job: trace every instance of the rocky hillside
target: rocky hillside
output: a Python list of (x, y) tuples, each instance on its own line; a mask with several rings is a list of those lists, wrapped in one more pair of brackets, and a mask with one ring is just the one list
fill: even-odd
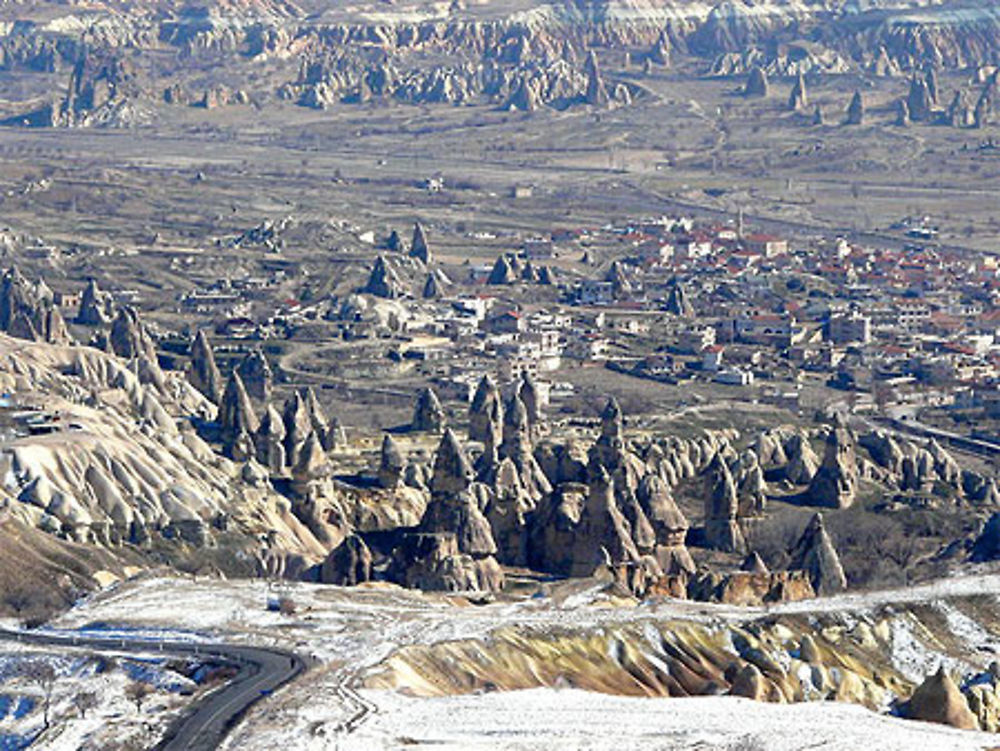
[(616, 2), (556, 3), (526, 6), (504, 3), (371, 5), (305, 7), (288, 3), (217, 3), (199, 7), (148, 3), (131, 5), (126, 12), (98, 7), (61, 14), (54, 5), (37, 2), (9, 7), (4, 11), (9, 21), (0, 27), (0, 70), (47, 73), (63, 93), (54, 97), (39, 88), (41, 106), (13, 113), (8, 124), (129, 126), (150, 122), (154, 108), (166, 104), (209, 108), (255, 104), (282, 99), (315, 108), (380, 100), (414, 103), (473, 103), (526, 111), (542, 106), (556, 107), (625, 105), (645, 93), (634, 72), (678, 65), (699, 74), (744, 75), (757, 65), (773, 75), (866, 73), (876, 75), (902, 75), (926, 69), (979, 69), (993, 65), (1000, 42), (1000, 6), (993, 3), (898, 3), (887, 0), (865, 4), (833, 2), (750, 3), (739, 0), (716, 2)]
[(608, 694), (645, 697), (735, 696), (776, 703), (823, 701), (847, 702), (903, 717), (992, 732), (1000, 731), (1000, 665), (983, 656), (995, 650), (996, 604), (992, 597), (948, 596), (943, 588), (939, 599), (920, 601), (920, 595), (889, 605), (861, 599), (823, 602), (817, 612), (796, 612), (796, 608), (778, 609), (772, 616), (743, 618), (720, 611), (710, 620), (691, 616), (671, 619), (623, 616), (596, 629), (569, 623), (561, 628), (508, 625), (490, 634), (489, 639), (467, 639), (404, 647), (365, 674), (364, 686), (426, 697), (546, 687), (575, 688)]
[[(6, 416), (16, 436), (5, 443), (2, 462), (10, 516), (76, 542), (109, 545), (127, 542), (141, 546), (155, 535), (200, 546), (209, 545), (231, 526), (250, 532), (255, 525), (273, 535), (277, 547), (301, 553), (310, 551), (301, 529), (282, 518), (288, 515), (264, 484), (215, 454), (192, 430), (178, 425), (178, 419), (196, 412), (203, 400), (176, 374), (157, 374), (163, 379), (146, 382), (122, 361), (92, 348), (15, 342), (4, 338), (0, 382), (11, 403)], [(26, 426), (29, 435), (17, 435)]]
[(250, 350), (224, 378), (204, 330), (191, 339), (187, 373), (162, 369), (153, 335), (133, 308), (116, 305), (91, 281), (70, 316), (76, 332), (90, 332), (90, 346), (76, 343), (48, 286), (10, 269), (0, 281), (0, 428), (4, 430), (1, 458), (5, 514), (17, 525), (133, 563), (165, 562), (184, 569), (275, 575), (348, 585), (384, 580), (417, 589), (489, 593), (505, 590), (508, 572), (528, 570), (563, 577), (609, 576), (623, 593), (750, 605), (804, 599), (855, 587), (940, 574), (950, 566), (1000, 558), (1000, 509), (1000, 493), (995, 477), (933, 440), (916, 440), (860, 420), (774, 427), (742, 434), (735, 426), (697, 430), (692, 434), (630, 430), (621, 407), (612, 397), (592, 427), (568, 425), (545, 416), (536, 382), (525, 376), (507, 396), (485, 375), (463, 417), (449, 416), (431, 387), (417, 393), (411, 423), (384, 434), (377, 453), (349, 440), (345, 426), (326, 414), (311, 388), (287, 392), (283, 402), (276, 399), (275, 376), (263, 350)]
[[(741, 735), (760, 733), (762, 748), (798, 749), (808, 727), (807, 744), (826, 738), (833, 749), (881, 748), (992, 749), (997, 739), (968, 731), (975, 727), (995, 733), (998, 727), (996, 653), (1000, 578), (979, 571), (919, 586), (749, 608), (654, 597), (642, 601), (624, 595), (606, 580), (532, 581), (514, 596), (473, 606), (466, 597), (401, 590), (383, 585), (349, 589), (300, 583), (280, 588), (299, 610), (285, 615), (265, 611), (264, 603), (276, 591), (264, 581), (139, 577), (79, 603), (55, 621), (63, 629), (110, 622), (157, 634), (176, 622), (178, 607), (200, 631), (249, 640), (295, 640), (328, 663), (289, 687), (281, 704), (251, 712), (230, 741), (234, 748), (269, 749), (294, 733), (327, 742), (341, 734), (348, 718), (355, 728), (354, 742), (380, 747), (420, 744), (448, 747), (609, 746), (583, 740), (567, 722), (568, 715), (596, 739), (612, 736), (632, 748), (656, 736), (675, 746), (736, 748)], [(650, 723), (639, 733), (608, 706), (623, 707), (614, 697), (638, 697), (632, 717), (646, 717)], [(531, 714), (545, 690), (551, 691), (548, 710), (525, 720), (514, 712), (495, 715), (496, 702), (517, 704)], [(796, 738), (775, 744), (753, 719), (766, 712)], [(850, 717), (870, 729), (844, 740), (833, 716)], [(586, 696), (591, 713), (568, 714), (573, 695)], [(422, 720), (399, 714), (403, 699)], [(711, 706), (728, 717), (709, 719)], [(681, 716), (692, 724), (678, 729)], [(924, 736), (906, 745), (906, 736)]]
[[(167, 564), (194, 571), (225, 571), (247, 575), (273, 573), (294, 575), (321, 560), (326, 550), (294, 516), (287, 501), (272, 490), (265, 473), (222, 457), (200, 438), (191, 421), (213, 417), (216, 409), (179, 373), (161, 371), (145, 330), (134, 313), (123, 312), (109, 325), (106, 351), (71, 342), (58, 311), (38, 285), (30, 285), (14, 271), (5, 276), (0, 295), (5, 328), (20, 338), (0, 333), (0, 429), (4, 433), (1, 451), (4, 550), (32, 549), (25, 559), (24, 578), (8, 570), (7, 610), (30, 611), (38, 598), (51, 605), (53, 599), (26, 574), (34, 571), (65, 594), (95, 585), (93, 574), (104, 569), (121, 573), (124, 566)], [(32, 321), (49, 323), (37, 329)]]

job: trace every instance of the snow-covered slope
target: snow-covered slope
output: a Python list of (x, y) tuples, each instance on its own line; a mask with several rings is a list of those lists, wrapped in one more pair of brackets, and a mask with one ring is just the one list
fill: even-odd
[(979, 751), (996, 743), (998, 737), (881, 716), (857, 706), (827, 702), (786, 705), (761, 703), (734, 697), (663, 699), (611, 696), (573, 689), (537, 689), (421, 700), (389, 692), (365, 693), (380, 709), (356, 734), (338, 742), (343, 751), (401, 748), (410, 743), (424, 744), (443, 751), (476, 750), (510, 751), (533, 748), (567, 751), (585, 748), (595, 751), (623, 751), (630, 749), (789, 751), (820, 749), (827, 751), (914, 751)]
[[(83, 602), (57, 621), (64, 628), (95, 621), (127, 623), (157, 630), (172, 623), (239, 640), (295, 648), (316, 657), (322, 665), (248, 717), (227, 743), (230, 749), (398, 748), (408, 742), (467, 748), (618, 748), (734, 748), (749, 737), (761, 748), (798, 749), (821, 742), (838, 749), (981, 748), (1000, 743), (996, 737), (886, 717), (884, 711), (894, 697), (907, 698), (913, 686), (944, 663), (965, 687), (993, 685), (981, 678), (997, 647), (1000, 575), (976, 575), (944, 580), (922, 587), (752, 608), (664, 600), (638, 604), (613, 597), (600, 582), (576, 581), (528, 599), (473, 606), (463, 599), (426, 595), (382, 585), (351, 589), (291, 583), (276, 589), (266, 583), (151, 578), (125, 583)], [(649, 678), (679, 651), (719, 662), (772, 664), (768, 679), (794, 689), (786, 703), (761, 705), (730, 697), (665, 698)], [(296, 604), (297, 616), (266, 611), (267, 600), (280, 594)], [(817, 650), (807, 667), (801, 651), (807, 635)]]

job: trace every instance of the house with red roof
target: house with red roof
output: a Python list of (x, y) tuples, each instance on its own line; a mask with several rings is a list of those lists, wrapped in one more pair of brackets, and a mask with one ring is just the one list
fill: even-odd
[(788, 253), (788, 241), (773, 235), (760, 233), (748, 235), (745, 239), (746, 249), (768, 258)]

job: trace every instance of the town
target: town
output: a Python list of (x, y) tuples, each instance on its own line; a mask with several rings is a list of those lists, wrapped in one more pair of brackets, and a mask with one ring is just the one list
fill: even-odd
[(0, 750), (316, 751), (332, 749), (591, 749), (973, 751), (1000, 748), (1000, 229), (995, 203), (1000, 170), (1000, 0), (596, 0), (586, 3), (521, 0), (342, 2), (315, 0), (20, 2), (0, 7)]
[[(219, 282), (182, 294), (180, 308), (204, 321), (209, 338), (229, 362), (266, 350), (264, 373), (273, 380), (358, 396), (368, 388), (386, 402), (405, 403), (425, 379), (445, 401), (469, 404), (481, 375), (488, 373), (508, 390), (527, 373), (536, 381), (544, 405), (574, 397), (574, 381), (559, 376), (581, 368), (602, 368), (667, 384), (723, 385), (726, 398), (762, 402), (799, 412), (835, 397), (853, 411), (905, 417), (919, 408), (936, 427), (990, 443), (990, 421), (998, 415), (997, 331), (1000, 260), (915, 241), (902, 231), (891, 249), (834, 237), (786, 237), (745, 230), (741, 216), (718, 224), (685, 217), (657, 217), (614, 222), (601, 227), (560, 229), (521, 238), (514, 227), (495, 261), (460, 265), (437, 259), (433, 241), (420, 223), (379, 238), (372, 230), (357, 232), (376, 257), (367, 279), (353, 290), (303, 302), (288, 295), (288, 283), (304, 282), (302, 265), (269, 256), (261, 261), (258, 276)], [(110, 303), (105, 313), (94, 313), (95, 299), (104, 294), (93, 284), (84, 293), (58, 292), (54, 298), (65, 320), (91, 324), (111, 320)], [(162, 334), (166, 361), (183, 366), (188, 344), (180, 332)], [(120, 289), (107, 297), (119, 305), (141, 304), (134, 293)], [(378, 374), (378, 386), (364, 387), (355, 382), (367, 372)], [(262, 400), (270, 383), (252, 387)]]

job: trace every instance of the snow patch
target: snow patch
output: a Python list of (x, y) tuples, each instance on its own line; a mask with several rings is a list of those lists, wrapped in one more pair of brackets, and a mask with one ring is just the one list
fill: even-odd
[(391, 692), (363, 691), (362, 695), (381, 709), (352, 735), (328, 740), (328, 746), (303, 744), (302, 748), (337, 748), (343, 751), (356, 751), (424, 745), (445, 751), (492, 749), (498, 751), (532, 749), (620, 751), (627, 748), (687, 749), (730, 748), (751, 738), (770, 751), (800, 751), (805, 747), (836, 751), (876, 748), (880, 751), (980, 751), (984, 746), (997, 743), (995, 736), (881, 716), (855, 705), (826, 702), (791, 704), (767, 704), (734, 697), (648, 698), (611, 696), (574, 689), (534, 689), (530, 690), (417, 700)]

